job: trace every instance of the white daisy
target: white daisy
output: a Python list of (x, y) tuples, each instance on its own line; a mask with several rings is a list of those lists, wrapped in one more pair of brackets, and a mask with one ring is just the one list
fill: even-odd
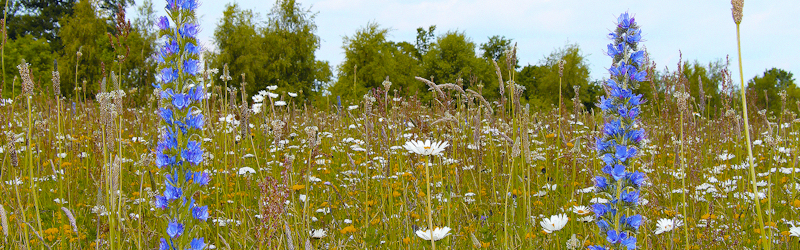
[(674, 228), (679, 227), (683, 224), (682, 221), (677, 220), (675, 219), (671, 219), (663, 218), (658, 220), (657, 225), (657, 229), (655, 230), (655, 234), (657, 235), (666, 232), (672, 231)]
[(584, 206), (573, 206), (572, 211), (577, 214), (580, 215), (586, 215), (590, 213), (591, 211), (588, 207)]
[(311, 238), (320, 239), (326, 237), (327, 235), (326, 231), (323, 229), (312, 229), (310, 233), (311, 234)]
[(429, 230), (417, 230), (416, 232), (417, 236), (427, 241), (430, 241), (432, 235), (434, 241), (437, 241), (442, 239), (451, 234), (448, 232), (451, 230), (449, 227), (445, 227), (441, 228), (437, 227), (432, 232)]
[(275, 104), (275, 106), (285, 106), (286, 104), (286, 102), (284, 101), (276, 101)]
[(297, 93), (289, 92), (288, 91), (288, 95), (292, 97), (297, 97)]
[(403, 147), (409, 151), (409, 152), (418, 154), (423, 155), (439, 155), (445, 148), (449, 146), (449, 144), (447, 141), (439, 142), (432, 142), (429, 140), (423, 141), (407, 141)]
[(249, 167), (243, 167), (239, 169), (238, 174), (241, 175), (251, 174), (255, 174), (256, 172), (253, 168)]
[(566, 214), (561, 214), (557, 215), (554, 215), (549, 218), (544, 218), (540, 223), (543, 229), (546, 233), (552, 233), (559, 230), (563, 229), (566, 224), (569, 220), (569, 219)]

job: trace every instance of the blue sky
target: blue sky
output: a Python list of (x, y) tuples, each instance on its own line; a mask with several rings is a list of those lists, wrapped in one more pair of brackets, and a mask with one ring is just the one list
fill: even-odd
[[(316, 53), (317, 59), (329, 61), (334, 68), (343, 61), (343, 37), (351, 35), (371, 21), (391, 30), (389, 40), (414, 42), (417, 27), (437, 26), (437, 35), (450, 30), (464, 31), (476, 44), (485, 43), (490, 36), (502, 35), (518, 43), (518, 55), (521, 65), (536, 64), (549, 53), (569, 43), (577, 43), (587, 57), (593, 79), (601, 79), (608, 76), (606, 69), (611, 62), (609, 58), (603, 55), (607, 42), (606, 35), (614, 26), (615, 17), (626, 11), (634, 14), (643, 31), (644, 44), (661, 71), (665, 66), (675, 70), (681, 50), (684, 60), (697, 60), (704, 64), (730, 55), (732, 75), (738, 79), (735, 25), (732, 20), (729, 0), (614, 1), (596, 0), (541, 0), (529, 1), (507, 0), (486, 1), (470, 0), (450, 0), (432, 1), (408, 0), (298, 0), (303, 6), (316, 12), (317, 35), (321, 38), (321, 47)], [(800, 0), (776, 0), (772, 1), (745, 1), (741, 31), (745, 81), (764, 72), (767, 68), (778, 67), (800, 75)], [(202, 2), (198, 11), (203, 29), (199, 36), (205, 49), (215, 50), (212, 35), (227, 3), (236, 2), (243, 8), (255, 10), (264, 21), (275, 1), (269, 0), (207, 1)], [(163, 14), (163, 1), (155, 0), (156, 10)]]

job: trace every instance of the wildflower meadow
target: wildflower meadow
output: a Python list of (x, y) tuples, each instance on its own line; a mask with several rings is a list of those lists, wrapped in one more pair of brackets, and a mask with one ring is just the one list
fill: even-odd
[[(714, 69), (714, 83), (705, 83), (688, 62), (679, 62), (676, 70), (659, 71), (646, 46), (659, 32), (638, 22), (651, 18), (621, 9), (610, 20), (604, 48), (607, 72), (603, 80), (575, 85), (576, 57), (567, 49), (539, 68), (547, 88), (529, 84), (528, 71), (518, 71), (517, 46), (506, 40), (494, 56), (465, 62), (475, 71), (461, 71), (450, 78), (433, 76), (420, 68), (403, 67), (434, 59), (432, 53), (449, 55), (445, 45), (461, 33), (435, 38), (434, 28), (417, 30), (425, 46), (382, 42), (380, 61), (395, 68), (389, 73), (359, 61), (359, 43), (386, 35), (375, 24), (344, 40), (348, 61), (340, 65), (336, 83), (323, 88), (313, 83), (332, 76), (326, 61), (305, 60), (301, 49), (271, 57), (280, 66), (264, 66), (265, 74), (248, 65), (248, 55), (270, 54), (262, 47), (241, 47), (244, 55), (218, 40), (221, 49), (210, 53), (198, 40), (199, 25), (198, 0), (144, 1), (164, 8), (166, 14), (131, 24), (122, 5), (108, 9), (109, 19), (98, 19), (101, 8), (77, 0), (70, 18), (88, 13), (96, 19), (74, 19), (82, 25), (110, 23), (93, 39), (86, 31), (75, 37), (73, 18), (59, 25), (63, 53), (44, 60), (21, 52), (20, 44), (3, 42), (3, 82), (0, 103), (0, 229), (0, 249), (512, 249), (800, 249), (800, 171), (797, 167), (800, 146), (797, 87), (762, 90), (748, 87), (742, 74), (732, 75), (728, 67), (742, 68), (742, 50)], [(252, 29), (251, 38), (287, 45), (317, 47), (296, 34), (315, 29), (311, 17), (293, 1), (278, 1), (263, 29)], [(230, 5), (214, 34), (224, 37), (243, 33), (248, 13)], [(742, 0), (732, 0), (730, 32), (742, 37), (739, 26), (748, 21)], [(154, 47), (137, 47), (141, 41), (151, 41)], [(235, 46), (257, 46), (246, 42)]]

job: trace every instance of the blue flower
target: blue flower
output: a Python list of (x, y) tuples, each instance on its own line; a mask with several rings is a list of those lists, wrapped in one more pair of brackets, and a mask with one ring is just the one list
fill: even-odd
[(643, 218), (641, 215), (637, 214), (632, 216), (631, 216), (626, 219), (626, 224), (635, 230), (638, 230), (642, 223)]
[(631, 173), (626, 174), (626, 178), (635, 188), (639, 188), (643, 184), (646, 179), (646, 175), (644, 173), (636, 171)]
[(171, 109), (164, 108), (160, 108), (159, 111), (159, 115), (166, 123), (171, 125), (172, 123), (172, 119), (173, 113)]
[(637, 153), (637, 150), (633, 147), (629, 148), (626, 146), (622, 145), (618, 145), (616, 146), (616, 150), (615, 157), (621, 162), (625, 162), (627, 159), (635, 157)]
[(605, 135), (612, 136), (612, 137), (617, 135), (621, 133), (624, 129), (621, 124), (621, 120), (617, 119), (607, 122), (604, 126), (603, 131)]
[(626, 239), (626, 233), (624, 232), (617, 233), (616, 230), (610, 230), (607, 232), (607, 236), (606, 238), (609, 243), (614, 244), (620, 243), (625, 237)]
[(626, 39), (628, 43), (638, 43), (641, 39), (641, 30), (639, 29), (632, 29), (634, 30), (630, 30), (628, 36), (627, 34), (627, 39)]
[(599, 190), (597, 191), (601, 191), (605, 190), (608, 186), (608, 183), (606, 178), (601, 176), (595, 176), (594, 179), (595, 183), (595, 187)]
[(176, 70), (172, 70), (172, 68), (165, 68), (161, 70), (161, 80), (165, 83), (170, 83), (178, 78), (178, 71)]
[(191, 55), (198, 55), (200, 52), (200, 47), (195, 45), (193, 42), (190, 42), (186, 44), (186, 49), (185, 47), (186, 52), (190, 54)]
[(180, 223), (179, 223), (175, 220), (171, 220), (168, 224), (167, 230), (167, 234), (168, 234), (170, 238), (174, 238), (178, 237), (182, 235), (184, 231), (184, 225)]
[(634, 250), (637, 248), (636, 245), (636, 238), (632, 235), (622, 240), (621, 244), (625, 246), (626, 246), (627, 250)]
[(203, 150), (200, 143), (192, 140), (190, 140), (187, 144), (187, 145), (186, 149), (184, 149), (181, 155), (183, 159), (191, 163), (196, 166), (196, 165), (200, 164), (203, 160)]
[(614, 57), (622, 53), (624, 50), (623, 44), (619, 44), (615, 45), (612, 43), (607, 45), (608, 48), (607, 55), (613, 58)]
[(175, 157), (168, 154), (165, 154), (162, 150), (158, 150), (156, 153), (156, 157), (155, 162), (157, 166), (157, 167), (161, 168), (173, 165), (177, 162), (176, 161)]
[(190, 99), (187, 95), (182, 93), (177, 93), (179, 94), (174, 94), (172, 97), (172, 105), (176, 108), (180, 110), (181, 110), (187, 107), (191, 104), (191, 100)]
[(192, 100), (196, 101), (200, 101), (204, 99), (205, 99), (205, 93), (203, 90), (203, 88), (201, 84), (190, 89), (188, 94)]
[(182, 194), (182, 189), (172, 184), (169, 180), (165, 180), (166, 187), (164, 193), (164, 195), (168, 201), (175, 200), (181, 198)]
[(158, 208), (162, 209), (166, 209), (168, 205), (168, 201), (165, 196), (162, 196), (159, 195), (155, 196), (155, 206)]
[(631, 55), (630, 59), (634, 62), (640, 67), (643, 66), (646, 61), (645, 60), (645, 52), (642, 50), (635, 52)]
[(606, 250), (606, 248), (602, 246), (589, 246), (588, 245), (587, 250)]
[(198, 6), (197, 2), (194, 0), (183, 0), (181, 4), (181, 8), (185, 10), (192, 11), (194, 11)]
[(195, 172), (193, 175), (193, 182), (199, 185), (199, 186), (203, 186), (207, 185), (210, 181), (210, 176), (205, 172)]
[(604, 219), (598, 219), (596, 223), (598, 227), (602, 231), (606, 231), (610, 229), (611, 227), (611, 225)]
[(199, 113), (195, 115), (193, 115), (190, 113), (191, 114), (187, 114), (186, 121), (185, 123), (188, 127), (196, 129), (202, 129), (202, 128), (204, 124), (204, 117), (202, 113)]
[(602, 96), (600, 102), (600, 104), (598, 105), (603, 111), (607, 111), (615, 108), (615, 105), (613, 104), (613, 100), (609, 98), (605, 98), (605, 96)]
[(169, 245), (165, 239), (161, 237), (159, 245), (159, 250), (169, 250)]
[(647, 80), (647, 71), (645, 70), (643, 70), (638, 72), (633, 71), (631, 72), (635, 72), (630, 75), (630, 79), (635, 81), (642, 82)]
[(208, 211), (208, 207), (206, 206), (199, 207), (195, 206), (196, 207), (193, 207), (191, 212), (193, 217), (198, 220), (205, 221), (208, 219), (209, 215)]
[(595, 217), (600, 218), (605, 215), (608, 211), (606, 205), (598, 203), (592, 205), (593, 213), (597, 216)]
[(620, 164), (617, 164), (614, 168), (612, 172), (609, 174), (615, 179), (613, 180), (618, 181), (621, 179), (625, 176), (625, 166)]
[(200, 250), (204, 249), (206, 245), (204, 242), (204, 238), (202, 237), (198, 238), (196, 238), (191, 241), (190, 244), (190, 250)]
[(621, 195), (621, 198), (624, 202), (632, 204), (636, 204), (638, 202), (639, 196), (639, 191), (630, 191), (632, 192), (623, 191)]
[(188, 74), (194, 76), (199, 73), (199, 60), (190, 59), (188, 60), (184, 60), (183, 65), (183, 71)]
[(164, 30), (165, 30), (169, 29), (170, 25), (168, 18), (165, 16), (161, 16), (158, 21), (157, 25), (159, 29)]
[(182, 37), (187, 38), (195, 38), (196, 36), (199, 32), (199, 25), (194, 23), (187, 23), (182, 26), (181, 25), (179, 32)]
[(631, 26), (635, 24), (635, 19), (632, 17), (629, 18), (629, 14), (626, 12), (625, 12), (618, 17), (618, 22), (617, 20), (618, 26), (619, 28), (626, 29), (630, 28)]

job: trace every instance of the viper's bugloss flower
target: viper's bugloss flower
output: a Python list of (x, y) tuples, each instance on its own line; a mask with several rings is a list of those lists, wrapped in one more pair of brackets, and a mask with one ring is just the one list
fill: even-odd
[[(617, 18), (617, 28), (607, 37), (613, 41), (607, 47), (607, 55), (613, 58), (609, 71), (610, 77), (604, 83), (609, 98), (602, 97), (598, 106), (603, 112), (605, 123), (600, 137), (595, 139), (595, 149), (605, 164), (601, 170), (606, 176), (594, 176), (595, 192), (610, 199), (609, 203), (592, 205), (601, 235), (605, 237), (610, 245), (602, 246), (589, 246), (588, 249), (596, 250), (605, 249), (636, 249), (636, 234), (642, 223), (642, 216), (635, 213), (640, 199), (640, 190), (646, 179), (642, 172), (631, 172), (629, 167), (637, 156), (646, 136), (645, 130), (639, 126), (639, 117), (642, 112), (640, 106), (643, 102), (642, 95), (633, 93), (639, 83), (647, 80), (647, 53), (642, 50), (637, 50), (638, 44), (642, 39), (640, 29), (632, 16), (625, 12)], [(621, 217), (617, 219), (617, 213), (622, 213)]]
[(159, 29), (161, 30), (165, 30), (169, 29), (170, 25), (168, 18), (165, 16), (161, 16), (158, 21), (157, 24)]
[(203, 171), (194, 172), (190, 169), (203, 165), (204, 151), (201, 144), (205, 117), (200, 105), (207, 95), (197, 77), (201, 67), (199, 55), (202, 49), (196, 44), (196, 37), (200, 29), (194, 16), (198, 4), (197, 0), (167, 0), (167, 15), (157, 21), (160, 36), (166, 39), (163, 47), (153, 56), (159, 64), (157, 82), (153, 84), (160, 92), (158, 116), (162, 119), (159, 140), (155, 149), (155, 165), (166, 170), (163, 195), (155, 196), (154, 206), (160, 210), (165, 210), (163, 216), (167, 221), (167, 227), (160, 239), (159, 249), (202, 249), (206, 247), (204, 238), (186, 239), (177, 239), (184, 235), (198, 235), (192, 231), (204, 228), (195, 226), (195, 222), (185, 221), (193, 218), (203, 222), (209, 218), (208, 207), (196, 204), (193, 198), (200, 187), (208, 185), (210, 181), (209, 174)]
[(182, 235), (184, 231), (184, 225), (180, 223), (179, 223), (175, 220), (173, 220), (168, 223), (167, 232), (170, 238), (174, 238), (178, 237)]
[(195, 38), (196, 36), (199, 32), (199, 25), (194, 23), (185, 23), (187, 24), (183, 24), (179, 30), (180, 35), (184, 38)]

